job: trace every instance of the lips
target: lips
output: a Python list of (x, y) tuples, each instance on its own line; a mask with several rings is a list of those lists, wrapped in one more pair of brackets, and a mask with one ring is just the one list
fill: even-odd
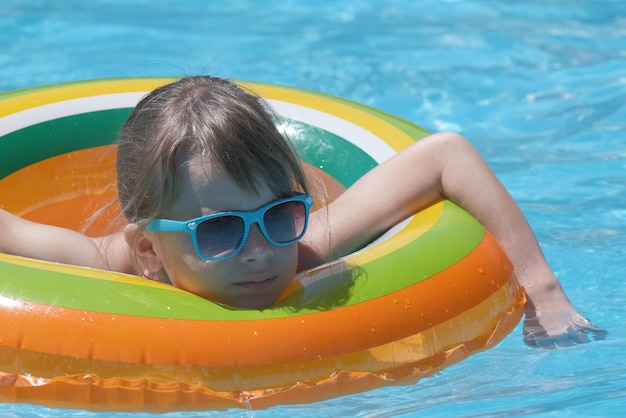
[(274, 284), (276, 280), (276, 276), (266, 278), (261, 278), (243, 282), (235, 283), (235, 285), (247, 288), (258, 291), (264, 290), (270, 288)]

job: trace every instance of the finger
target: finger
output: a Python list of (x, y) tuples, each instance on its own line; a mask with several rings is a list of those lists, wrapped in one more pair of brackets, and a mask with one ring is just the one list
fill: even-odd
[(587, 334), (591, 334), (594, 340), (601, 340), (605, 339), (608, 334), (608, 332), (598, 327), (587, 319), (581, 316), (578, 319), (574, 325), (580, 332)]
[(540, 338), (536, 338), (535, 340), (536, 346), (537, 348), (546, 349), (555, 349), (556, 347), (555, 340), (550, 337), (546, 336)]
[(525, 336), (523, 339), (524, 343), (528, 346), (532, 348), (539, 348), (537, 344), (535, 339), (531, 337)]
[(608, 336), (608, 332), (604, 330), (600, 329), (595, 329), (597, 330), (594, 330), (592, 335), (595, 341), (596, 340), (603, 340)]
[(589, 338), (585, 330), (583, 329), (578, 328), (574, 327), (568, 327), (567, 330), (567, 336), (576, 344), (585, 344), (590, 342)]

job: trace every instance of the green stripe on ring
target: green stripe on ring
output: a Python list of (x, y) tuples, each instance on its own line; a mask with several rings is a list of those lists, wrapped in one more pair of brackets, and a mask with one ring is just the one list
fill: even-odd
[[(411, 284), (424, 280), (451, 265), (467, 255), (479, 244), (485, 233), (484, 228), (465, 212), (450, 202), (446, 202), (442, 216), (431, 229), (414, 241), (385, 257), (374, 260), (353, 270), (355, 274), (332, 277), (313, 284), (289, 297), (278, 306), (262, 311), (244, 310), (222, 306), (189, 293), (181, 292), (168, 286), (142, 286), (144, 278), (132, 283), (90, 278), (1, 262), (0, 269), (3, 273), (2, 296), (31, 302), (80, 310), (125, 315), (194, 320), (258, 320), (290, 316), (297, 312), (301, 314), (313, 313), (334, 307), (350, 305), (397, 291)], [(410, 261), (411, 267), (404, 265), (409, 260), (413, 260), (417, 253), (424, 259), (417, 267)], [(332, 292), (325, 290), (325, 286), (331, 288)], [(369, 280), (374, 276), (381, 280)], [(342, 288), (346, 292), (337, 292)]]
[(122, 108), (74, 115), (43, 122), (23, 128), (0, 137), (0, 146), (2, 150), (0, 169), (0, 178), (5, 177), (15, 171), (32, 164), (65, 153), (98, 146), (111, 144), (115, 142), (121, 127), (132, 109)]
[[(10, 133), (0, 138), (2, 150), (0, 169), (0, 179), (19, 169), (54, 156), (82, 149), (115, 143), (120, 129), (132, 109), (124, 108), (122, 109), (106, 110), (74, 115), (39, 123)], [(290, 136), (296, 150), (304, 160), (325, 171), (347, 187), (377, 164), (375, 160), (355, 145), (328, 131), (293, 120), (282, 118), (283, 122), (289, 126)], [(309, 139), (316, 138), (315, 142)]]

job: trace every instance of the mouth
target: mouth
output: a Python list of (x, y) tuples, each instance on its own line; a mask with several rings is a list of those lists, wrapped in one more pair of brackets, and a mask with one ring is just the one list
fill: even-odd
[(276, 280), (276, 276), (268, 278), (248, 281), (243, 282), (235, 283), (235, 285), (257, 291), (260, 291), (268, 289), (273, 286)]

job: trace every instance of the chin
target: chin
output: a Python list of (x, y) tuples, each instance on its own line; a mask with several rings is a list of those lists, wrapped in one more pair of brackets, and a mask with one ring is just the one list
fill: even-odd
[(252, 298), (248, 300), (238, 301), (238, 303), (234, 303), (230, 306), (232, 306), (243, 309), (263, 310), (272, 307), (278, 298), (258, 297), (260, 298)]

